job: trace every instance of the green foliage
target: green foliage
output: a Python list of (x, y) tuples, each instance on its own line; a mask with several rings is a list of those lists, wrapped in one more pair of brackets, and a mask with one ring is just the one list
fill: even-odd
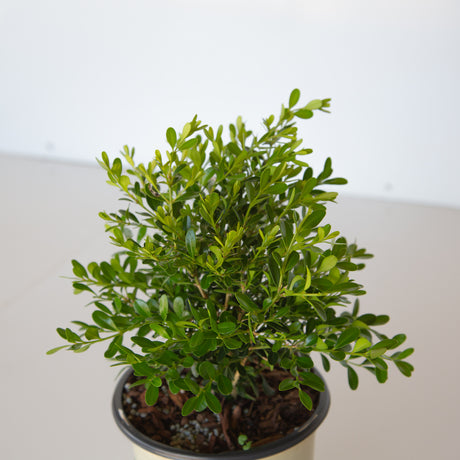
[(252, 442), (253, 441), (249, 441), (247, 435), (243, 434), (240, 434), (238, 437), (238, 444), (242, 446), (243, 450), (248, 450), (251, 448)]
[(162, 156), (158, 150), (148, 164), (134, 163), (134, 150), (127, 147), (111, 163), (105, 151), (98, 162), (107, 174), (109, 184), (119, 188), (126, 207), (118, 211), (100, 213), (112, 242), (119, 250), (109, 261), (88, 263), (87, 267), (72, 260), (75, 293), (86, 291), (92, 294), (93, 324), (75, 322), (80, 331), (58, 328), (58, 334), (70, 344), (50, 350), (50, 354), (64, 347), (79, 353), (98, 342), (107, 342), (105, 356), (116, 365), (130, 365), (146, 385), (146, 403), (154, 405), (163, 379), (174, 394), (183, 389), (193, 394), (182, 407), (184, 415), (207, 408), (220, 413), (222, 397), (256, 397), (254, 382), (261, 370), (277, 366), (288, 370), (292, 377), (281, 382), (279, 389), (284, 391), (296, 388), (303, 405), (311, 411), (312, 402), (302, 385), (324, 392), (324, 382), (313, 373), (312, 355), (320, 354), (324, 370), (329, 371), (330, 359), (346, 366), (350, 388), (358, 388), (358, 377), (354, 367), (364, 367), (374, 373), (379, 382), (386, 382), (390, 360), (408, 377), (414, 368), (405, 360), (414, 349), (389, 353), (405, 341), (402, 333), (390, 339), (374, 329), (388, 321), (387, 315), (359, 314), (359, 301), (350, 309), (350, 298), (366, 293), (350, 276), (365, 267), (361, 260), (372, 256), (324, 223), (327, 204), (335, 201), (337, 194), (328, 190), (328, 186), (346, 184), (346, 179), (332, 177), (331, 159), (327, 159), (323, 169), (316, 175), (303, 157), (312, 153), (297, 137), (296, 118), (309, 119), (316, 110), (327, 112), (329, 100), (315, 100), (299, 108), (300, 91), (295, 89), (277, 119), (272, 115), (264, 120), (264, 133), (259, 136), (248, 130), (241, 118), (229, 126), (229, 138), (224, 141), (222, 125), (215, 129), (201, 124), (196, 116), (179, 131), (169, 127), (166, 136), (170, 149)]

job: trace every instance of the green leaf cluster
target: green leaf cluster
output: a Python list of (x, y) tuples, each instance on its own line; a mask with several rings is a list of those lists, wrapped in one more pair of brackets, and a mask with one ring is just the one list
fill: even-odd
[(326, 208), (338, 195), (328, 187), (347, 183), (345, 179), (334, 177), (330, 157), (326, 160), (322, 170), (316, 174), (304, 158), (313, 152), (297, 136), (296, 119), (310, 119), (316, 111), (328, 112), (329, 100), (314, 100), (299, 108), (300, 91), (296, 89), (290, 94), (288, 106), (283, 105), (278, 117), (271, 115), (263, 120), (264, 130), (260, 136), (248, 129), (240, 116), (229, 128), (226, 137), (222, 125), (216, 129), (202, 124), (196, 116), (180, 130), (169, 127), (165, 135), (170, 148), (163, 155), (157, 150), (149, 164), (135, 163), (133, 149), (126, 148), (112, 162), (104, 151), (98, 161), (106, 172), (109, 184), (118, 188), (126, 205), (117, 211), (100, 213), (112, 242), (118, 249), (110, 260), (83, 265), (72, 260), (75, 293), (86, 291), (91, 294), (92, 322), (75, 321), (78, 330), (58, 328), (58, 334), (69, 344), (49, 351), (54, 352), (63, 347), (79, 353), (100, 342), (106, 342), (105, 356), (116, 365), (129, 365), (146, 386), (146, 403), (155, 405), (163, 380), (174, 394), (184, 389), (192, 394), (183, 407), (183, 415), (208, 408), (217, 413), (221, 411), (221, 398), (239, 395), (257, 399), (259, 389), (255, 383), (263, 369), (278, 367), (288, 370), (292, 377), (280, 383), (280, 390), (297, 389), (301, 403), (311, 411), (312, 401), (302, 386), (324, 392), (324, 383), (313, 371), (312, 355), (319, 355), (326, 372), (332, 359), (346, 367), (350, 388), (358, 387), (357, 366), (373, 372), (380, 383), (386, 381), (389, 361), (408, 377), (414, 368), (405, 360), (414, 349), (395, 351), (406, 339), (402, 334), (389, 338), (376, 329), (388, 321), (388, 315), (359, 314), (359, 301), (351, 299), (365, 293), (362, 286), (352, 279), (353, 273), (364, 268), (363, 260), (372, 256), (325, 223)]

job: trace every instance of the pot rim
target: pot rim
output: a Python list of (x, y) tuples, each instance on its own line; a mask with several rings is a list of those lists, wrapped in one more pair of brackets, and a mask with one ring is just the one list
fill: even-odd
[[(123, 410), (122, 403), (122, 396), (124, 385), (133, 372), (130, 367), (123, 373), (119, 379), (115, 389), (112, 401), (112, 411), (116, 424), (125, 435), (134, 443), (146, 451), (174, 460), (196, 460), (200, 459), (213, 460), (232, 460), (239, 459), (252, 460), (261, 459), (271, 456), (288, 449), (299, 443), (309, 436), (313, 434), (326, 417), (330, 406), (330, 394), (327, 385), (325, 385), (325, 391), (320, 393), (318, 405), (310, 418), (296, 430), (277, 440), (255, 448), (254, 449), (223, 452), (214, 454), (206, 453), (199, 453), (173, 447), (151, 439), (135, 428), (129, 421)], [(315, 373), (321, 376), (318, 371), (314, 368)]]

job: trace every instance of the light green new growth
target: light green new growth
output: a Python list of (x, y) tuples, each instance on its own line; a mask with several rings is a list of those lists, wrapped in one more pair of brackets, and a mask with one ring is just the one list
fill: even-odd
[(407, 338), (401, 333), (390, 339), (375, 329), (389, 320), (387, 315), (359, 314), (359, 302), (349, 300), (366, 292), (349, 275), (365, 267), (361, 260), (371, 256), (324, 223), (327, 203), (335, 200), (338, 193), (327, 191), (328, 186), (346, 184), (345, 178), (332, 178), (331, 159), (327, 159), (322, 171), (316, 176), (304, 158), (313, 151), (305, 147), (297, 136), (296, 118), (311, 119), (315, 110), (326, 112), (330, 100), (314, 100), (298, 109), (300, 90), (291, 92), (288, 106), (283, 106), (278, 120), (272, 115), (264, 120), (265, 131), (260, 137), (247, 129), (241, 118), (229, 126), (229, 141), (224, 141), (222, 125), (215, 129), (201, 124), (196, 117), (179, 132), (170, 127), (165, 134), (170, 147), (163, 157), (157, 149), (153, 160), (147, 164), (135, 164), (133, 150), (125, 147), (121, 157), (110, 161), (105, 151), (99, 163), (106, 170), (109, 183), (119, 188), (128, 206), (117, 212), (101, 212), (113, 244), (121, 249), (108, 261), (92, 262), (86, 267), (73, 259), (76, 292), (88, 291), (92, 295), (93, 323), (74, 322), (81, 330), (58, 329), (59, 336), (71, 343), (62, 347), (81, 353), (95, 343), (105, 341), (108, 345), (105, 355), (117, 365), (130, 365), (147, 388), (147, 404), (155, 404), (164, 378), (173, 394), (183, 389), (193, 394), (183, 406), (183, 415), (209, 408), (218, 414), (221, 410), (221, 397), (239, 395), (250, 398), (258, 396), (256, 380), (261, 370), (278, 366), (289, 371), (292, 377), (281, 381), (280, 390), (297, 389), (301, 401), (307, 409), (312, 409), (312, 401), (301, 385), (324, 391), (324, 382), (312, 372), (312, 354), (320, 354), (324, 370), (329, 371), (331, 358), (346, 367), (350, 387), (355, 390), (359, 384), (355, 367), (363, 367), (374, 374), (379, 382), (387, 381), (388, 362), (393, 362), (404, 375), (410, 376), (413, 368), (405, 359), (413, 352), (412, 348), (394, 352)]

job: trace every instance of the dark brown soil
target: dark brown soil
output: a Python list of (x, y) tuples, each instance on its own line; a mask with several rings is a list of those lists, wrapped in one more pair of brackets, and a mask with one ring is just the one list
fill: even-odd
[(123, 397), (123, 408), (131, 423), (140, 431), (152, 439), (171, 446), (202, 453), (216, 453), (243, 448), (238, 442), (238, 437), (243, 433), (254, 447), (274, 441), (295, 430), (308, 420), (317, 405), (319, 393), (309, 388), (302, 388), (311, 395), (314, 407), (311, 413), (299, 402), (297, 390), (281, 392), (277, 390), (280, 381), (290, 376), (285, 370), (276, 370), (269, 372), (264, 372), (264, 376), (271, 388), (275, 389), (275, 393), (270, 396), (266, 395), (260, 385), (260, 397), (254, 401), (238, 397), (235, 401), (231, 398), (222, 399), (223, 410), (221, 414), (215, 414), (208, 409), (199, 413), (194, 412), (185, 418), (180, 413), (185, 400), (194, 395), (182, 391), (175, 395), (170, 392), (166, 385), (162, 386), (158, 402), (153, 406), (147, 406), (145, 402), (145, 387), (140, 386), (129, 389), (129, 384), (134, 383), (137, 377), (132, 377), (125, 386)]

